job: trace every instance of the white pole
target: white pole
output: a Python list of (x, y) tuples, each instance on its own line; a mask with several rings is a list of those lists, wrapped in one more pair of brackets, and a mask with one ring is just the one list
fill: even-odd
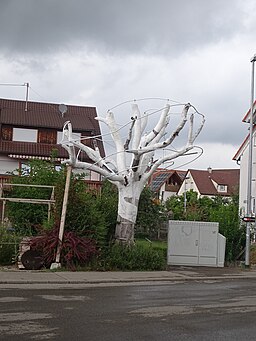
[[(254, 96), (254, 63), (256, 60), (256, 55), (254, 55), (254, 56), (251, 60), (252, 65), (251, 82), (251, 103), (250, 116), (249, 145), (248, 166), (248, 174), (247, 195), (247, 210), (246, 214), (248, 218), (252, 216), (252, 207), (251, 203), (252, 195), (252, 167), (253, 161), (252, 163), (253, 147), (253, 118)], [(245, 260), (245, 266), (248, 267), (250, 266), (250, 234), (251, 224), (248, 220), (246, 223), (246, 239)]]
[(184, 184), (184, 213), (186, 214), (187, 199), (186, 194), (186, 178), (183, 180), (185, 181)]
[(72, 172), (72, 166), (68, 165), (67, 168), (66, 181), (64, 195), (63, 199), (62, 212), (60, 224), (59, 235), (59, 241), (56, 254), (56, 258), (55, 263), (52, 263), (51, 268), (51, 269), (55, 269), (60, 267), (61, 266), (60, 261), (61, 248), (63, 239), (65, 223), (66, 214), (68, 201), (68, 197), (70, 185), (70, 181)]

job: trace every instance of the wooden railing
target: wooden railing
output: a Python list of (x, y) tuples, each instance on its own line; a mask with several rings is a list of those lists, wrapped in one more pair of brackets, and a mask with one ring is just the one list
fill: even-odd
[(102, 181), (86, 180), (85, 181), (85, 182), (88, 186), (90, 190), (95, 191), (98, 193), (102, 192), (101, 191), (102, 185)]
[(12, 177), (11, 175), (0, 175), (0, 182), (1, 184), (10, 182), (10, 181)]
[[(85, 180), (85, 183), (88, 185), (89, 189), (94, 191), (99, 192), (101, 191), (102, 183), (102, 181), (90, 180)], [(7, 183), (11, 182), (12, 175), (0, 175), (0, 184)]]
[(173, 192), (177, 192), (179, 190), (180, 186), (178, 185), (165, 184), (165, 190), (168, 191)]

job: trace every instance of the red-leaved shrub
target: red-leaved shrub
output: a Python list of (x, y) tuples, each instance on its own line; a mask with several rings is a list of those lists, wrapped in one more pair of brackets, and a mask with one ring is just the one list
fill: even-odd
[[(97, 254), (97, 250), (95, 241), (89, 238), (77, 236), (74, 231), (65, 231), (63, 236), (63, 240), (61, 248), (61, 254), (60, 261), (62, 265), (67, 266), (70, 270), (75, 270), (77, 265), (83, 266), (95, 255)], [(59, 228), (54, 228), (53, 230), (45, 232), (41, 235), (32, 238), (29, 244), (30, 244), (31, 249), (40, 252), (45, 266), (48, 267), (55, 261), (57, 248), (59, 239)]]

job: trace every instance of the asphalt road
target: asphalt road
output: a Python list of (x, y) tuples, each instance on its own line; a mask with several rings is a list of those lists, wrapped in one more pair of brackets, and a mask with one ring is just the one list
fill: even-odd
[(211, 340), (256, 340), (256, 296), (254, 279), (241, 279), (239, 280), (224, 280), (173, 282), (160, 284), (152, 283), (148, 285), (135, 285), (81, 288), (38, 288), (34, 284), (31, 289), (27, 288), (11, 288), (0, 286), (0, 340), (56, 340), (65, 341), (78, 340), (99, 341), (180, 340), (206, 341)]

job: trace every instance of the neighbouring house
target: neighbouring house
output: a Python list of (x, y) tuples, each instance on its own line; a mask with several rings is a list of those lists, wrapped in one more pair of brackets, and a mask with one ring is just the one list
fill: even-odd
[[(247, 201), (248, 179), (248, 173), (249, 145), (250, 135), (248, 134), (240, 146), (233, 158), (240, 166), (240, 176), (239, 197), (239, 201), (240, 215), (243, 216), (247, 213)], [(253, 136), (252, 143), (252, 175), (251, 192), (251, 196), (252, 200), (251, 205), (252, 214), (255, 215), (256, 213), (256, 102), (255, 100), (253, 110), (253, 127), (252, 138)], [(241, 122), (247, 123), (249, 128), (251, 110), (248, 110)]]
[[(68, 158), (66, 150), (61, 146), (60, 142), (62, 139), (62, 130), (63, 126), (66, 121), (71, 121), (73, 128), (73, 135), (75, 139), (79, 139), (83, 143), (92, 146), (97, 145), (103, 158), (105, 154), (102, 141), (100, 137), (101, 133), (98, 121), (94, 119), (97, 115), (95, 107), (68, 105), (65, 112), (60, 113), (59, 104), (45, 103), (6, 99), (0, 99), (0, 178), (3, 180), (8, 177), (8, 173), (18, 169), (26, 169), (28, 161), (33, 159), (50, 160), (50, 155), (54, 152), (56, 167), (64, 160)], [(85, 179), (89, 184), (97, 186), (101, 180), (99, 175), (91, 171), (87, 171)], [(79, 158), (83, 161), (89, 161), (85, 153), (81, 152)]]
[(199, 170), (189, 169), (186, 174), (177, 194), (182, 195), (188, 191), (192, 190), (197, 193), (199, 197), (207, 196), (212, 198), (216, 196), (230, 197), (234, 194), (238, 193), (239, 187), (239, 177), (240, 169), (220, 169), (214, 170), (209, 167), (207, 170)]
[(149, 183), (150, 188), (155, 194), (156, 198), (160, 200), (161, 201), (165, 201), (171, 196), (176, 195), (181, 185), (186, 173), (186, 171), (178, 170), (171, 170), (158, 168), (156, 171), (152, 176)]

